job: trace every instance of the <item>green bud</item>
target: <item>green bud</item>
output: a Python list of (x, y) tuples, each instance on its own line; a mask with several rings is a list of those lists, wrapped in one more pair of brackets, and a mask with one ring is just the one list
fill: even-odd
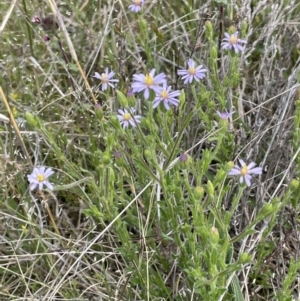
[(114, 154), (115, 162), (117, 166), (122, 167), (124, 164), (124, 159), (122, 153), (119, 151), (115, 151)]
[(217, 173), (216, 178), (216, 182), (218, 183), (224, 180), (227, 175), (227, 173), (222, 169), (220, 169)]
[(218, 52), (216, 47), (214, 46), (212, 46), (211, 49), (211, 53), (210, 53), (212, 58), (215, 60), (218, 58)]
[(94, 105), (96, 115), (99, 120), (103, 120), (102, 119), (104, 115), (103, 109), (101, 105), (98, 103), (96, 105), (95, 103), (95, 107)]
[(273, 205), (272, 203), (265, 203), (263, 207), (259, 213), (259, 215), (261, 218), (262, 219), (267, 217), (271, 215), (276, 209)]
[(296, 191), (299, 187), (299, 180), (295, 179), (293, 179), (290, 183), (290, 188), (292, 191)]
[(228, 171), (232, 169), (235, 165), (233, 161), (229, 161), (226, 165), (226, 170), (228, 170)]
[(252, 259), (252, 255), (251, 255), (248, 253), (245, 252), (241, 254), (238, 260), (238, 262), (242, 264), (249, 263)]
[(27, 111), (25, 114), (26, 121), (27, 121), (30, 126), (34, 128), (38, 126), (39, 125), (39, 121), (37, 117), (33, 115), (29, 112)]
[(180, 104), (181, 108), (185, 102), (185, 93), (184, 89), (182, 89), (179, 97)]
[(152, 159), (152, 155), (150, 150), (149, 149), (145, 149), (147, 150), (144, 150), (144, 154), (145, 158), (151, 160)]
[(235, 26), (234, 27), (233, 25), (229, 27), (228, 32), (230, 35), (234, 34), (237, 30)]
[(151, 123), (149, 119), (150, 118), (142, 118), (141, 124), (145, 127), (144, 128), (150, 129), (151, 127)]
[(208, 179), (207, 186), (207, 191), (209, 195), (209, 196), (213, 198), (214, 196), (214, 187), (211, 181), (209, 180)]
[(14, 118), (18, 118), (19, 114), (19, 112), (17, 108), (15, 107), (12, 108), (12, 113), (14, 117)]
[(213, 26), (211, 22), (212, 21), (207, 20), (205, 23), (206, 33), (207, 38), (210, 40), (212, 39), (213, 33)]
[(211, 21), (207, 20), (205, 23), (205, 26), (208, 31), (212, 32), (213, 30), (213, 26), (211, 22)]
[(244, 36), (245, 36), (248, 28), (248, 26), (247, 22), (243, 21), (241, 27), (241, 35)]
[(204, 194), (204, 190), (203, 187), (199, 186), (197, 186), (194, 191), (194, 195), (197, 200), (201, 200)]
[(135, 107), (136, 103), (136, 100), (134, 96), (130, 96), (132, 97), (127, 97), (128, 102), (128, 106), (131, 107)]
[(214, 109), (215, 107), (215, 102), (210, 100), (209, 100), (207, 104), (209, 109)]
[(119, 102), (122, 105), (120, 106), (127, 107), (128, 107), (128, 102), (126, 97), (121, 91), (117, 90), (116, 89), (117, 97), (117, 98)]
[(120, 129), (121, 129), (121, 127), (120, 123), (118, 119), (115, 115), (111, 115), (110, 118), (111, 123), (116, 127)]
[(214, 244), (218, 244), (219, 240), (219, 233), (217, 228), (216, 227), (212, 227), (210, 231), (211, 233), (211, 239), (213, 243)]
[(109, 153), (105, 152), (102, 157), (102, 163), (105, 165), (109, 165), (111, 161), (111, 157)]

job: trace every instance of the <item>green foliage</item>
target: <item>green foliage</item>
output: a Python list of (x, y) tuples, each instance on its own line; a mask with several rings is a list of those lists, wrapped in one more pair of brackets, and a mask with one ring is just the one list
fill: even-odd
[[(1, 33), (1, 67), (3, 71), (0, 82), (3, 91), (1, 113), (11, 117), (11, 124), (1, 124), (0, 191), (1, 242), (0, 253), (1, 300), (13, 300), (28, 297), (52, 300), (60, 298), (71, 300), (211, 300), (292, 300), (300, 261), (290, 245), (297, 230), (300, 191), (299, 186), (300, 103), (298, 89), (288, 109), (280, 110), (281, 104), (269, 101), (278, 98), (294, 88), (289, 85), (298, 79), (293, 70), (299, 58), (293, 51), (298, 48), (293, 44), (290, 60), (281, 61), (279, 49), (267, 53), (271, 41), (268, 33), (270, 20), (278, 25), (281, 15), (273, 16), (271, 8), (258, 1), (252, 1), (252, 11), (246, 16), (238, 17), (243, 8), (238, 0), (234, 7), (230, 1), (164, 1), (158, 4), (147, 0), (139, 14), (128, 10), (131, 1), (86, 1), (81, 4), (70, 1), (57, 4), (68, 34), (58, 25), (60, 21), (53, 16), (53, 0), (40, 5), (35, 1), (23, 1), (9, 9), (10, 1), (0, 4), (1, 20), (9, 19)], [(142, 93), (131, 94), (132, 74), (146, 74), (155, 67), (157, 73), (164, 72), (172, 89), (180, 91), (179, 105), (168, 110), (162, 104), (153, 109), (155, 94), (152, 90), (149, 99), (145, 100)], [(229, 177), (228, 173), (239, 158), (271, 166), (262, 176), (252, 174), (251, 187), (239, 183), (239, 177)], [(31, 173), (33, 166), (50, 166), (56, 173), (49, 178), (54, 190), (29, 190), (27, 175)], [(176, 72), (185, 68), (188, 57), (207, 68), (206, 78), (185, 85)], [(248, 43), (243, 54), (220, 48), (225, 31), (233, 34), (237, 29)], [(141, 123), (123, 129), (117, 116), (119, 110), (133, 108), (142, 116)], [(115, 71), (118, 85), (102, 91), (99, 79), (93, 77), (94, 72), (104, 73), (106, 68)], [(288, 40), (279, 25), (274, 31), (274, 45)], [(30, 21), (35, 14), (40, 18), (50, 16), (44, 27)], [(295, 3), (292, 18), (299, 17), (300, 5)], [(232, 117), (222, 119), (216, 112), (232, 112)], [(268, 95), (268, 99), (260, 100), (255, 94)], [(284, 248), (288, 248), (288, 260), (284, 256)], [(76, 53), (77, 62), (72, 54), (72, 47)], [(260, 11), (255, 11), (255, 5), (262, 7)], [(44, 42), (46, 33), (51, 41)]]

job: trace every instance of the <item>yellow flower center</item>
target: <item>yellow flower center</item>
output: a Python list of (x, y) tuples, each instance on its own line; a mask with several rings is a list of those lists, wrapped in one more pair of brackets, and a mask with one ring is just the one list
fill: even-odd
[(140, 6), (141, 6), (141, 0), (135, 0), (135, 5)]
[(241, 170), (241, 175), (244, 176), (248, 174), (248, 169), (247, 165), (244, 165)]
[(108, 82), (107, 75), (104, 73), (101, 74), (101, 79), (103, 83), (107, 83)]
[(154, 84), (154, 80), (152, 76), (149, 74), (148, 73), (145, 77), (145, 84), (148, 86), (150, 86)]
[(123, 117), (125, 121), (129, 121), (131, 119), (131, 115), (129, 113), (125, 113), (124, 112)]
[(165, 90), (163, 90), (160, 95), (162, 98), (167, 99), (168, 99), (168, 92)]
[(38, 174), (37, 179), (38, 182), (43, 182), (45, 179), (44, 175), (40, 174)]
[(191, 75), (195, 75), (196, 73), (196, 69), (193, 67), (189, 67), (188, 71)]
[(230, 44), (231, 44), (234, 45), (232, 44), (237, 44), (238, 38), (237, 36), (233, 35), (231, 35), (230, 40)]

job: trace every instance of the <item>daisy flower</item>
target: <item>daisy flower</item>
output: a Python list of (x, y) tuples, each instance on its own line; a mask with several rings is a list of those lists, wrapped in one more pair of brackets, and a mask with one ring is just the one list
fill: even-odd
[(154, 100), (153, 104), (153, 108), (155, 108), (161, 103), (163, 103), (165, 108), (168, 110), (170, 109), (170, 108), (169, 104), (173, 105), (177, 107), (179, 103), (179, 100), (175, 98), (178, 97), (180, 95), (180, 91), (178, 90), (170, 92), (171, 88), (171, 86), (167, 86), (167, 83), (165, 82), (164, 81), (162, 90), (157, 94), (155, 99)]
[(256, 163), (252, 162), (248, 165), (241, 159), (239, 159), (239, 164), (240, 162), (241, 167), (240, 167), (236, 165), (229, 171), (228, 175), (235, 175), (240, 176), (239, 182), (240, 181), (241, 185), (244, 181), (249, 188), (251, 185), (251, 174), (255, 174), (259, 175), (262, 174), (262, 168), (260, 167), (255, 167)]
[(41, 190), (43, 189), (43, 185), (46, 185), (48, 189), (53, 190), (53, 185), (47, 180), (54, 172), (51, 168), (47, 168), (43, 166), (39, 167), (35, 167), (33, 171), (30, 175), (27, 175), (28, 180), (30, 184), (30, 190), (34, 190), (38, 185), (39, 190)]
[(134, 127), (136, 127), (137, 123), (140, 123), (141, 116), (139, 115), (133, 115), (135, 111), (135, 109), (134, 108), (130, 108), (128, 112), (126, 109), (119, 109), (118, 111), (119, 115), (117, 115), (117, 117), (120, 123), (124, 130), (130, 125)]
[(178, 70), (177, 73), (180, 77), (181, 75), (183, 80), (184, 80), (184, 84), (191, 83), (194, 79), (198, 82), (203, 78), (205, 77), (205, 72), (207, 72), (207, 69), (203, 68), (203, 65), (199, 65), (198, 67), (195, 67), (195, 62), (191, 59), (189, 59), (188, 62), (188, 69), (186, 70)]
[(245, 44), (248, 42), (245, 40), (239, 39), (238, 36), (239, 32), (237, 30), (234, 34), (230, 35), (230, 34), (225, 32), (225, 38), (224, 38), (222, 43), (221, 44), (221, 49), (226, 49), (230, 50), (234, 49), (235, 53), (237, 53), (240, 51), (242, 52), (244, 49), (246, 47), (239, 44)]
[(109, 84), (113, 89), (114, 88), (114, 84), (112, 83), (119, 82), (119, 80), (117, 79), (113, 79), (113, 77), (115, 74), (115, 72), (111, 71), (110, 73), (107, 67), (105, 70), (105, 73), (102, 73), (101, 75), (97, 72), (94, 73), (96, 74), (92, 77), (94, 77), (101, 80), (102, 87), (102, 91), (108, 90), (107, 89)]
[(216, 111), (220, 118), (224, 120), (227, 120), (236, 112), (234, 111), (227, 112), (227, 111), (222, 112)]
[(134, 93), (144, 91), (144, 98), (148, 100), (150, 93), (150, 89), (151, 89), (156, 92), (154, 93), (159, 93), (162, 89), (159, 85), (164, 83), (166, 75), (163, 73), (161, 73), (156, 76), (154, 76), (155, 72), (155, 69), (152, 69), (149, 73), (145, 75), (143, 74), (134, 74), (133, 77), (134, 81), (132, 84), (132, 93)]
[(133, 4), (129, 6), (129, 9), (133, 12), (138, 13), (141, 9), (141, 8), (144, 4), (144, 0), (132, 0), (132, 2)]

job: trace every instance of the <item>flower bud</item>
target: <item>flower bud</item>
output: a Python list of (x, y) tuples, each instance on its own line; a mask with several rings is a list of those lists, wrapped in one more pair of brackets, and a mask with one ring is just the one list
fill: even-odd
[(227, 173), (222, 169), (218, 171), (216, 177), (216, 182), (218, 183), (224, 180), (227, 175)]
[(179, 157), (179, 164), (180, 168), (184, 170), (184, 169), (188, 168), (193, 161), (191, 157), (187, 154), (186, 153), (182, 153)]
[(265, 203), (259, 214), (259, 217), (260, 215), (262, 219), (263, 219), (269, 216), (273, 213), (274, 213), (276, 209), (273, 205), (272, 203)]
[(226, 165), (226, 170), (228, 170), (228, 171), (232, 169), (235, 165), (233, 161), (229, 161)]
[(109, 165), (111, 161), (111, 157), (109, 153), (105, 152), (102, 157), (102, 163), (105, 165)]
[(218, 244), (219, 240), (219, 233), (217, 228), (216, 227), (212, 227), (210, 231), (211, 233), (211, 237), (213, 244)]
[(241, 27), (241, 34), (243, 37), (246, 33), (248, 28), (248, 23), (244, 21), (243, 20)]
[(33, 115), (29, 112), (27, 111), (25, 114), (26, 121), (27, 121), (30, 126), (34, 128), (38, 126), (39, 123), (37, 117)]
[(213, 27), (211, 21), (207, 20), (205, 23), (206, 30), (210, 32), (214, 31), (213, 30)]
[(124, 161), (122, 153), (119, 151), (115, 151), (114, 154), (115, 162), (117, 166), (122, 167), (124, 163)]
[(238, 262), (243, 264), (248, 263), (252, 260), (252, 256), (248, 253), (245, 252), (241, 254), (238, 260)]
[(181, 108), (182, 106), (185, 102), (185, 92), (183, 88), (180, 92), (180, 93), (179, 99), (180, 103)]
[(214, 110), (215, 108), (215, 102), (210, 100), (209, 100), (207, 104), (208, 108)]
[(211, 41), (213, 37), (213, 27), (211, 21), (207, 20), (205, 23), (206, 30), (205, 33), (208, 40)]
[(145, 149), (144, 151), (144, 155), (146, 159), (151, 160), (152, 159), (152, 155), (150, 150), (149, 149)]
[(292, 191), (296, 191), (299, 187), (299, 180), (295, 179), (293, 179), (290, 183), (290, 187)]
[(234, 27), (233, 25), (229, 27), (228, 32), (230, 35), (234, 34), (237, 30), (235, 26)]
[(212, 46), (211, 49), (211, 53), (210, 53), (212, 58), (215, 60), (218, 58), (218, 54), (217, 50), (215, 46)]
[(18, 118), (19, 114), (19, 112), (17, 108), (15, 107), (12, 108), (12, 113), (14, 117), (14, 118)]
[(194, 195), (197, 200), (201, 200), (204, 194), (204, 190), (203, 187), (199, 186), (197, 186), (194, 191)]
[[(130, 93), (127, 93), (127, 99), (129, 108), (130, 107), (135, 107), (136, 105), (136, 97), (135, 99), (134, 94)], [(132, 96), (128, 96), (128, 94), (132, 94)]]
[(208, 179), (207, 186), (207, 191), (209, 195), (209, 196), (213, 198), (214, 196), (214, 187), (211, 181), (209, 180)]
[(122, 129), (122, 127), (119, 120), (118, 120), (117, 116), (113, 115), (111, 115), (110, 118), (110, 122), (112, 123), (114, 127), (120, 130)]
[(124, 108), (128, 107), (128, 102), (126, 97), (121, 91), (117, 90), (116, 91), (118, 100), (122, 107), (126, 107)]
[(102, 106), (98, 103), (97, 102), (94, 106), (95, 111), (96, 115), (99, 120), (102, 120), (104, 114)]

